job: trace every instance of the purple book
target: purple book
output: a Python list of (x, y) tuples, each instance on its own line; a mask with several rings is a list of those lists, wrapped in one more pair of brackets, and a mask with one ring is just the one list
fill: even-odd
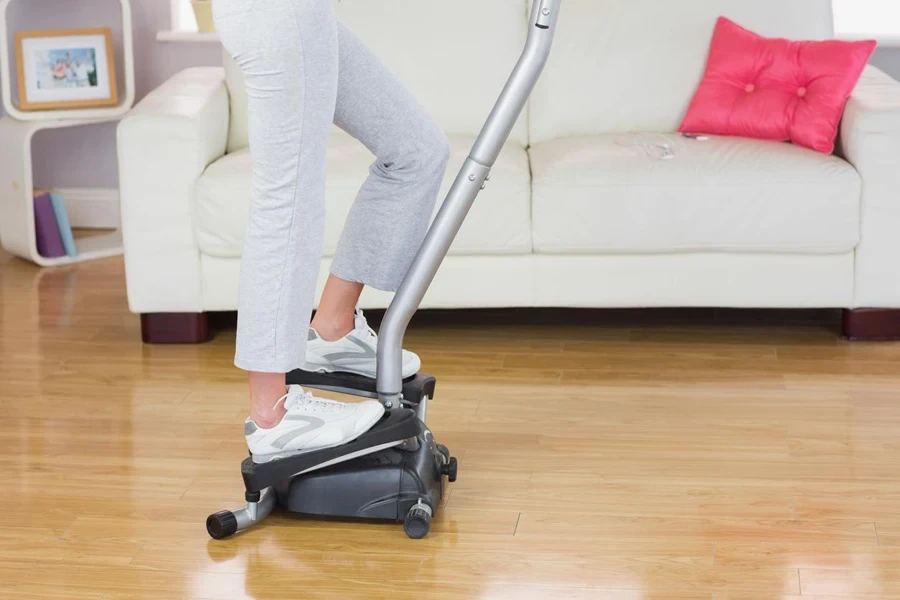
[(38, 254), (46, 258), (53, 258), (65, 256), (65, 250), (53, 208), (50, 193), (40, 193), (34, 197), (35, 230)]

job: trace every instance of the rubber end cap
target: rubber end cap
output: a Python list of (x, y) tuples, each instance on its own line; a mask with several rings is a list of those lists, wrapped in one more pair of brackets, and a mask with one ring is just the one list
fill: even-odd
[(230, 511), (221, 511), (208, 517), (206, 523), (207, 531), (212, 538), (218, 540), (224, 539), (235, 534), (238, 526), (236, 516)]
[(456, 457), (450, 457), (447, 463), (443, 465), (441, 470), (442, 474), (448, 476), (448, 481), (452, 483), (457, 480), (458, 470), (458, 462)]
[(431, 520), (431, 515), (424, 509), (412, 508), (408, 514), (404, 522), (404, 529), (409, 538), (416, 539), (421, 539), (427, 536), (430, 528)]

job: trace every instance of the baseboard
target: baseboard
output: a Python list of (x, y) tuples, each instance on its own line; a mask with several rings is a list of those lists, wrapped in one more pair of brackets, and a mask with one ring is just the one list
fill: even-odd
[(63, 198), (72, 228), (80, 228), (117, 229), (120, 225), (119, 191), (114, 188), (56, 188)]

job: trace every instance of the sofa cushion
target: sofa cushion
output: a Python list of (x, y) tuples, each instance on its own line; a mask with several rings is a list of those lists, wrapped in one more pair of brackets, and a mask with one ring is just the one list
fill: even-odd
[(674, 131), (678, 126), (703, 74), (711, 34), (719, 16), (726, 16), (766, 36), (799, 39), (819, 39), (833, 36), (832, 0), (601, 0), (566, 0), (562, 5), (552, 53), (534, 92), (530, 110), (531, 143), (575, 135), (630, 131)]
[[(859, 240), (860, 177), (854, 168), (842, 159), (786, 143), (714, 136), (705, 141), (687, 139), (677, 135), (610, 134), (552, 141), (532, 147), (534, 247), (540, 253), (654, 252), (711, 251), (803, 253), (842, 253), (854, 249)], [(668, 138), (673, 158), (661, 161), (662, 152), (653, 148), (653, 144), (665, 145)]]
[[(447, 133), (476, 136), (524, 47), (527, 30), (526, 19), (530, 0), (460, 0), (433, 2), (418, 0), (333, 0), (336, 17), (359, 36), (414, 94)], [(247, 94), (241, 73), (227, 53), (224, 59), (232, 101), (232, 110), (229, 151), (247, 147)], [(512, 132), (510, 140), (524, 146), (527, 142), (527, 123), (524, 114)]]
[[(493, 170), (490, 185), (479, 196), (451, 249), (450, 254), (522, 254), (531, 252), (530, 193), (530, 176), (528, 159), (525, 148), (509, 142), (500, 156)], [(210, 165), (198, 181), (195, 192), (194, 224), (198, 246), (204, 254), (221, 257), (241, 257), (251, 197), (251, 163), (249, 151), (244, 149), (229, 154)], [(333, 256), (348, 213), (360, 187), (367, 176), (374, 157), (362, 144), (344, 133), (336, 133), (332, 138), (327, 158), (325, 256)], [(475, 142), (474, 136), (449, 136), (453, 150), (446, 177), (436, 205), (435, 213)]]

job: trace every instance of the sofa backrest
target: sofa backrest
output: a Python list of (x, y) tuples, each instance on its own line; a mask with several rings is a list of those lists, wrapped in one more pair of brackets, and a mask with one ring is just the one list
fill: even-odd
[[(529, 0), (333, 0), (337, 17), (359, 36), (412, 91), (448, 134), (478, 134), (524, 46)], [(247, 146), (247, 97), (240, 71), (226, 52), (224, 59), (232, 111), (228, 149), (232, 151)], [(527, 112), (519, 121), (510, 139), (525, 145), (527, 138)]]
[(531, 101), (530, 136), (533, 143), (566, 136), (613, 132), (646, 131), (674, 131), (681, 121), (704, 70), (709, 44), (716, 20), (721, 14), (762, 35), (788, 37), (796, 39), (819, 39), (833, 37), (833, 14), (830, 0), (563, 0), (552, 54)]
[[(833, 38), (832, 0), (562, 0), (558, 30), (551, 56), (528, 107), (510, 137), (523, 145), (571, 135), (636, 131), (673, 131), (678, 127), (702, 74), (715, 21), (721, 14), (763, 35), (807, 39)], [(531, 0), (333, 0), (337, 17), (358, 34), (419, 99), (447, 133), (477, 135), (524, 46)], [(247, 147), (247, 98), (241, 74), (227, 53), (224, 58), (231, 101), (231, 123), (228, 151)]]

